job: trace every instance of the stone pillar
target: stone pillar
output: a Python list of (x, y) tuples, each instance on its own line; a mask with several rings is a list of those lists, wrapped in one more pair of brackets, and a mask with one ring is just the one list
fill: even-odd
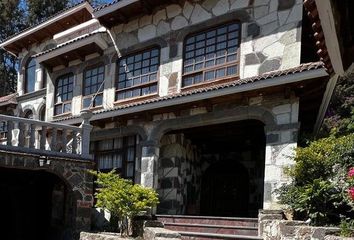
[(297, 136), (300, 123), (292, 123), (288, 124), (284, 124), (271, 126), (265, 126), (266, 140), (266, 148), (264, 182), (264, 200), (263, 209), (281, 209), (282, 206), (278, 203), (277, 197), (274, 191), (282, 185), (290, 180), (284, 172), (284, 168), (289, 166), (294, 163), (292, 157), (295, 153), (294, 151), (297, 146)]
[(159, 155), (160, 147), (159, 149), (158, 141), (151, 140), (140, 143), (142, 147), (141, 164), (141, 185), (145, 187), (150, 187), (156, 189), (157, 185), (157, 163)]
[(90, 110), (86, 109), (81, 111), (80, 116), (83, 120), (83, 121), (80, 127), (82, 128), (81, 139), (81, 154), (83, 158), (89, 158), (90, 156), (90, 134), (93, 127), (90, 123), (89, 121), (93, 114)]

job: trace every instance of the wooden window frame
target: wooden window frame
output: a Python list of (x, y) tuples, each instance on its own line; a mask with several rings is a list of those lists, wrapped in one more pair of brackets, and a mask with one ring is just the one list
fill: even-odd
[[(96, 99), (95, 99), (92, 107), (95, 108), (99, 108), (103, 106), (103, 96), (104, 84), (102, 86), (102, 82), (103, 84), (105, 80), (105, 67), (104, 63), (99, 63), (89, 67), (84, 70), (83, 79), (82, 98), (82, 108), (85, 109), (91, 107), (89, 106), (85, 107), (84, 105), (84, 101), (90, 99), (90, 104), (93, 96), (94, 97), (96, 95)], [(97, 73), (95, 76), (103, 75), (103, 79), (102, 80), (99, 84), (94, 84), (99, 88), (97, 89), (102, 91), (96, 91), (92, 93), (86, 95), (85, 92), (85, 88), (87, 87), (86, 82), (87, 72), (93, 70), (93, 69), (97, 69)], [(102, 100), (101, 104), (96, 104), (96, 101), (97, 97), (101, 97), (102, 99)], [(104, 72), (100, 73), (99, 70), (102, 66)], [(93, 75), (89, 76), (92, 77), (92, 76)], [(92, 87), (92, 85), (89, 86)]]
[[(63, 115), (70, 114), (72, 110), (72, 101), (74, 86), (74, 74), (72, 73), (68, 73), (63, 75), (62, 75), (57, 78), (55, 84), (55, 90), (54, 103), (55, 101), (54, 108), (54, 116), (58, 116)], [(67, 86), (67, 88), (70, 84), (70, 77), (72, 80), (72, 89), (71, 91), (72, 97), (67, 100), (63, 101), (62, 98), (60, 102), (58, 102), (58, 94), (59, 82), (60, 80), (64, 80), (66, 77), (68, 80), (68, 84), (62, 85), (61, 87)], [(59, 106), (61, 106), (61, 113), (56, 113), (56, 108)], [(63, 110), (65, 110), (65, 106), (67, 105), (70, 104), (70, 110), (66, 111)], [(69, 91), (67, 92), (61, 92), (61, 94), (68, 94), (71, 92)]]
[[(183, 49), (182, 83), (181, 89), (188, 89), (200, 86), (209, 85), (218, 82), (226, 80), (239, 78), (240, 70), (240, 56), (241, 30), (241, 23), (238, 21), (229, 21), (210, 28), (187, 35), (184, 40)], [(202, 57), (203, 61), (197, 62), (195, 54), (197, 50), (201, 50), (204, 49), (204, 53), (198, 56)], [(218, 44), (222, 44), (226, 44), (225, 48), (221, 48), (218, 52), (224, 50), (224, 55), (217, 56), (217, 48)], [(190, 67), (194, 68), (197, 64), (202, 64), (202, 67), (196, 70), (186, 72), (186, 67)], [(214, 72), (214, 77), (208, 81), (206, 74), (212, 71)], [(224, 70), (224, 74), (218, 78), (217, 74), (217, 70)], [(194, 56), (190, 58), (186, 58), (186, 54), (194, 51)], [(214, 61), (214, 65), (207, 67), (205, 66), (208, 61)], [(224, 63), (217, 64), (217, 60), (225, 57)], [(193, 78), (192, 83), (186, 85), (185, 82), (189, 78)], [(220, 41), (216, 40), (223, 35), (227, 35), (225, 39)], [(207, 54), (214, 54), (214, 58), (206, 59)], [(235, 41), (237, 38), (237, 42), (235, 45), (229, 46), (230, 41)], [(218, 30), (222, 29), (226, 28), (226, 33), (218, 33)], [(215, 47), (215, 49), (207, 53), (207, 47)], [(204, 42), (204, 46), (196, 47), (197, 43)], [(201, 76), (200, 80), (195, 83), (195, 76)], [(199, 36), (204, 34), (204, 38), (199, 40), (195, 39)], [(235, 60), (226, 61), (231, 56), (235, 56)], [(215, 36), (207, 36), (211, 32), (215, 32)], [(234, 52), (229, 53), (228, 50), (236, 48)], [(187, 47), (194, 45), (194, 47), (187, 51)], [(229, 69), (234, 71), (235, 73), (228, 74)], [(232, 30), (228, 29), (232, 26), (238, 26)], [(208, 41), (214, 39), (215, 37), (215, 42), (208, 43)], [(189, 64), (185, 64), (189, 60), (193, 62)], [(195, 38), (194, 40), (188, 43), (191, 38)], [(230, 37), (231, 34), (237, 34), (233, 37)]]
[[(136, 51), (118, 59), (116, 63), (117, 68), (116, 72), (115, 91), (115, 102), (120, 103), (118, 102), (123, 102), (135, 100), (152, 96), (157, 95), (159, 91), (159, 74), (160, 68), (161, 48), (158, 46), (153, 46), (142, 50)], [(128, 87), (120, 88), (118, 84), (123, 83), (119, 81), (121, 75), (127, 74), (127, 72), (121, 72), (121, 66), (120, 65), (121, 61), (126, 60), (131, 57), (134, 57), (141, 54), (142, 55), (142, 59), (140, 62), (143, 64), (143, 61), (149, 60), (149, 65), (145, 66), (149, 68), (156, 65), (157, 66), (157, 70), (153, 72), (149, 72), (135, 76), (132, 78), (132, 85)], [(133, 96), (133, 92), (131, 97), (126, 97), (119, 99), (117, 94), (124, 92), (135, 89), (140, 89), (140, 95)], [(142, 91), (144, 87), (150, 87), (156, 85), (156, 91), (143, 95)], [(151, 82), (148, 78), (147, 82), (141, 83), (143, 77), (148, 77), (153, 74), (156, 74), (156, 79)], [(157, 50), (157, 55), (152, 57), (150, 56), (144, 60), (144, 55), (150, 51), (150, 55), (153, 50)], [(157, 57), (157, 64), (151, 64), (151, 59)], [(134, 84), (134, 78), (140, 78), (140, 84)], [(134, 65), (140, 61), (135, 62), (135, 59), (132, 63), (128, 63)], [(144, 68), (142, 64), (139, 70), (141, 70)], [(125, 82), (126, 84), (128, 78), (126, 78)], [(129, 65), (126, 62), (125, 66)]]
[[(111, 140), (112, 142), (112, 149), (103, 150), (99, 150), (99, 142), (101, 141), (96, 141), (92, 143), (94, 147), (93, 153), (95, 157), (94, 158), (96, 163), (97, 169), (98, 170), (102, 172), (108, 172), (114, 169), (114, 168), (100, 168), (99, 156), (101, 155), (105, 155), (112, 154), (112, 161), (111, 165), (113, 166), (113, 155), (116, 154), (122, 154), (122, 164), (120, 168), (115, 168), (116, 172), (121, 175), (121, 177), (128, 179), (131, 179), (134, 183), (135, 175), (135, 162), (137, 151), (137, 137), (136, 135), (132, 135), (130, 136), (120, 137), (122, 140), (122, 147), (120, 148), (114, 148), (115, 143), (113, 142), (118, 138), (107, 138), (107, 140)], [(133, 175), (128, 177), (127, 174), (127, 168), (128, 164), (132, 164), (133, 170)], [(128, 152), (130, 148), (134, 148), (133, 154), (132, 161), (128, 161)], [(128, 144), (129, 140), (130, 137), (134, 138), (134, 145), (130, 145)]]

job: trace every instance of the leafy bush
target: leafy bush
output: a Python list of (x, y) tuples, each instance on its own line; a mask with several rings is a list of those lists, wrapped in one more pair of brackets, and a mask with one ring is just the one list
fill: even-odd
[(354, 237), (354, 220), (343, 220), (340, 225), (341, 232), (341, 236), (346, 237)]
[(153, 189), (144, 187), (140, 185), (136, 184), (135, 185), (129, 180), (124, 179), (117, 175), (114, 170), (108, 173), (97, 172), (92, 172), (97, 178), (96, 182), (99, 186), (98, 191), (95, 195), (97, 199), (96, 207), (104, 208), (110, 212), (113, 216), (119, 218), (122, 234), (127, 234), (130, 228), (128, 220), (132, 220), (136, 216), (143, 211), (147, 211), (158, 204), (158, 195)]
[(295, 218), (303, 220), (310, 218), (313, 225), (327, 225), (338, 224), (342, 218), (354, 217), (353, 212), (353, 208), (348, 196), (348, 179), (347, 175), (348, 171), (354, 164), (354, 134), (350, 134), (346, 136), (338, 137), (333, 136), (313, 141), (306, 147), (296, 149), (295, 164), (287, 170), (288, 175), (293, 179), (291, 183), (283, 186), (278, 190), (280, 202), (287, 205), (294, 210), (294, 214)]

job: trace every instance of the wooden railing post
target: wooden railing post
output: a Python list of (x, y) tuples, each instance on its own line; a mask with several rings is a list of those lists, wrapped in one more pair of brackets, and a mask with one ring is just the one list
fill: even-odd
[(80, 115), (83, 120), (81, 125), (80, 127), (82, 128), (81, 137), (81, 154), (83, 158), (90, 158), (89, 147), (90, 149), (90, 134), (93, 127), (94, 126), (90, 125), (90, 120), (93, 114), (92, 114), (91, 110), (87, 109), (83, 110), (82, 110)]

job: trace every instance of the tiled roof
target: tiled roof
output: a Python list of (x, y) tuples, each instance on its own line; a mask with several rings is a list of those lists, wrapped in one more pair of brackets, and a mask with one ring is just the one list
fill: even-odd
[(69, 6), (65, 8), (51, 16), (46, 18), (39, 22), (20, 31), (14, 34), (7, 37), (7, 38), (0, 42), (0, 43), (5, 42), (10, 39), (14, 37), (35, 27), (49, 20), (54, 18), (54, 17), (58, 16), (63, 13), (75, 7), (81, 5), (79, 4), (87, 3), (91, 5), (87, 0), (82, 0), (75, 4)]
[[(218, 84), (216, 85), (199, 88), (191, 90), (183, 91), (182, 92), (162, 97), (157, 97), (146, 100), (138, 101), (125, 104), (109, 109), (105, 109), (94, 112), (95, 116), (97, 114), (124, 109), (137, 106), (144, 105), (157, 102), (166, 101), (173, 99), (179, 98), (190, 95), (199, 94), (212, 91), (216, 91), (220, 89), (231, 88), (246, 84), (260, 81), (270, 79), (277, 77), (289, 75), (317, 69), (323, 68), (323, 62), (312, 62), (310, 63), (302, 64), (296, 67), (288, 69), (282, 70), (278, 70), (265, 73), (257, 76), (240, 79), (231, 82)], [(68, 117), (55, 120), (56, 121), (62, 121), (71, 119), (79, 117), (77, 116), (72, 116)]]
[(97, 34), (104, 33), (103, 31), (97, 31), (99, 32), (95, 32), (87, 34), (71, 40), (59, 45), (55, 47), (31, 56), (35, 58), (46, 54), (61, 48), (71, 44), (82, 40)]
[(317, 54), (319, 55), (320, 59), (324, 64), (328, 73), (332, 73), (334, 71), (332, 65), (331, 60), (328, 53), (325, 39), (324, 34), (319, 17), (317, 7), (315, 0), (304, 0), (304, 5), (306, 12), (307, 10), (307, 15), (312, 23), (312, 28), (314, 32), (314, 37), (316, 40), (316, 45), (318, 49)]
[(115, 0), (109, 3), (103, 4), (99, 6), (94, 9), (94, 12), (98, 11), (110, 6), (122, 1), (124, 0)]
[(12, 93), (14, 94), (10, 94), (5, 96), (0, 97), (0, 106), (3, 106), (11, 104), (17, 104), (17, 99), (16, 101), (17, 93)]

